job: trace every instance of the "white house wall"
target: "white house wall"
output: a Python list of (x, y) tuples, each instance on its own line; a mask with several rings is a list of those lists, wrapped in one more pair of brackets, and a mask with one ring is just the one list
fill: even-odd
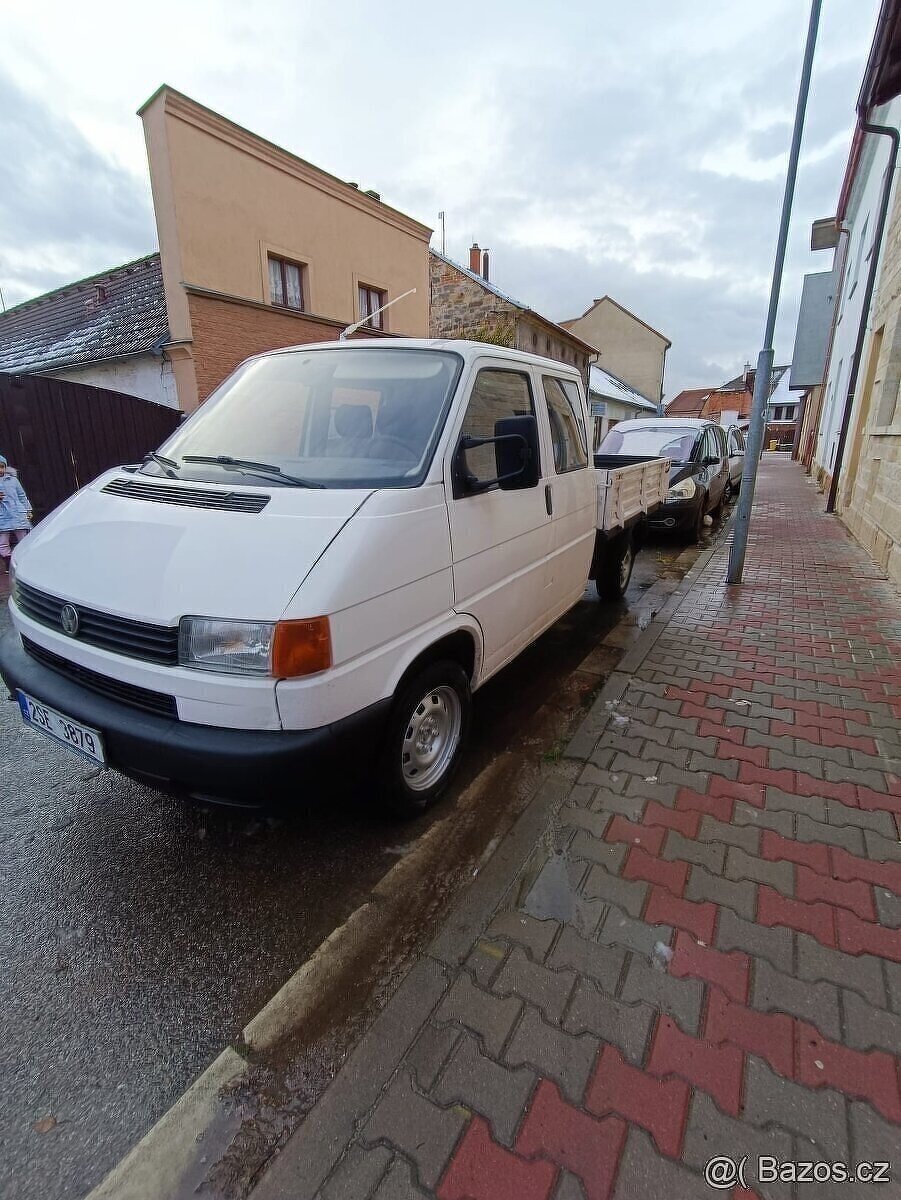
[(155, 402), (175, 409), (179, 407), (171, 364), (159, 356), (147, 354), (124, 359), (66, 369), (52, 373), (53, 377), (109, 389)]
[[(835, 265), (840, 267), (844, 256), (844, 267), (837, 305), (837, 320), (824, 391), (825, 397), (813, 465), (824, 476), (832, 476), (838, 440), (870, 262), (868, 256), (872, 247), (889, 150), (889, 138), (867, 134), (844, 224), (849, 233), (843, 233), (835, 253)], [(901, 122), (901, 98), (896, 98), (883, 108), (873, 120), (877, 123), (898, 127)]]

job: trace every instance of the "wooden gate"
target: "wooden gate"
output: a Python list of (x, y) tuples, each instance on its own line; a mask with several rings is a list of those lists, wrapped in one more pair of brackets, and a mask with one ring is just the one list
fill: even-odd
[(41, 519), (73, 493), (111, 467), (138, 462), (170, 436), (182, 419), (179, 411), (137, 397), (88, 385), (40, 376), (16, 376), (0, 373), (0, 451), (17, 471), (34, 508), (35, 521)]

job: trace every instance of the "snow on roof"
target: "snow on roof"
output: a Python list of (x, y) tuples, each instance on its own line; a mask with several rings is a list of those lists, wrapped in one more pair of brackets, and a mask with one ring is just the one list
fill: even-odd
[(169, 339), (169, 332), (159, 253), (153, 254), (44, 294), (0, 314), (0, 371), (26, 373), (79, 365), (147, 352)]
[(591, 364), (589, 374), (589, 393), (599, 395), (609, 399), (620, 401), (651, 412), (656, 413), (657, 405), (617, 376), (595, 364)]

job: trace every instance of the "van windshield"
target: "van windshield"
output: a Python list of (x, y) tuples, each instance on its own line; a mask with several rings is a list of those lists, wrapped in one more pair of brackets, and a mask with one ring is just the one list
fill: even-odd
[(297, 350), (258, 358), (237, 370), (141, 469), (154, 475), (176, 470), (179, 478), (236, 482), (243, 476), (293, 486), (344, 488), (417, 486), (426, 475), (463, 361), (456, 353), (405, 348), (348, 348)]
[(651, 455), (668, 458), (675, 462), (686, 462), (691, 460), (698, 434), (698, 430), (688, 427), (669, 427), (653, 426), (626, 428), (618, 426), (608, 432), (599, 449), (598, 453), (637, 455)]

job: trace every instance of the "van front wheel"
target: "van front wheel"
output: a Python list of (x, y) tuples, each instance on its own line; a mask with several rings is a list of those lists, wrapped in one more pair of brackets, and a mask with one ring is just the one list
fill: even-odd
[(471, 691), (468, 677), (458, 663), (448, 660), (432, 663), (402, 685), (396, 697), (389, 720), (382, 769), (382, 798), (384, 807), (395, 816), (412, 817), (424, 811), (443, 794), (456, 772), (469, 730), (471, 707)]

